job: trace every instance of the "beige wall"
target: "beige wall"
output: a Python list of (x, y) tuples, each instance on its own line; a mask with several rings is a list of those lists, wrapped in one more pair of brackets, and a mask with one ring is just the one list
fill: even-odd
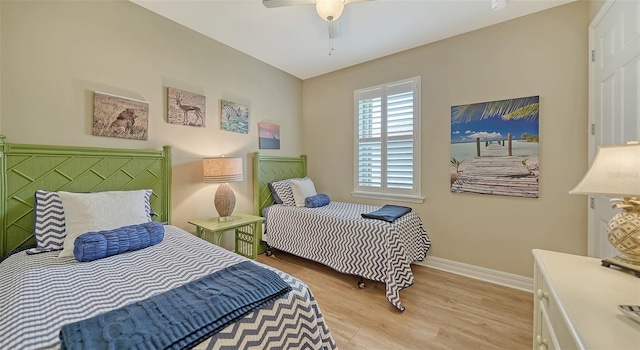
[[(532, 276), (531, 248), (539, 248), (586, 255), (586, 197), (567, 194), (585, 173), (587, 162), (587, 97), (588, 69), (587, 65), (589, 6), (588, 2), (574, 2), (569, 4), (311, 79), (303, 81), (303, 144), (309, 163), (309, 173), (315, 180), (317, 189), (335, 200), (365, 202), (351, 196), (353, 177), (353, 90), (416, 76), (422, 76), (422, 186), (426, 201), (422, 204), (395, 203), (411, 206), (420, 215), (433, 244), (429, 255), (524, 276)], [(536, 199), (451, 193), (449, 189), (450, 131), (450, 107), (456, 105), (520, 97), (540, 95), (540, 197)]]
[(591, 22), (595, 17), (606, 1), (604, 0), (582, 0), (584, 1), (588, 1), (589, 3), (589, 16)]
[[(59, 1), (0, 1), (2, 46), (1, 79), (2, 102), (1, 109), (2, 133), (7, 136), (7, 142), (147, 149), (158, 149), (167, 144), (173, 146), (173, 224), (193, 232), (189, 219), (216, 215), (212, 199), (218, 185), (202, 183), (201, 157), (237, 154), (245, 157), (245, 182), (231, 184), (237, 196), (236, 211), (252, 212), (251, 152), (258, 150), (257, 122), (263, 121), (274, 122), (281, 125), (282, 149), (270, 153), (284, 155), (297, 155), (301, 146), (299, 133), (302, 110), (302, 81), (290, 75), (168, 20), (130, 2), (78, 1), (63, 2)], [(91, 136), (94, 90), (147, 101), (150, 105), (149, 140), (143, 141)], [(168, 86), (206, 95), (206, 129), (169, 124), (166, 120), (166, 90)], [(251, 115), (249, 135), (219, 130), (218, 103), (220, 97), (249, 105)], [(226, 235), (225, 246), (233, 246), (231, 235)]]

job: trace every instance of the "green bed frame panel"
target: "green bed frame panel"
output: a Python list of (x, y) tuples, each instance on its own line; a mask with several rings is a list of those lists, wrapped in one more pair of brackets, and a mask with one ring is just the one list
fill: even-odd
[(253, 153), (253, 175), (254, 179), (253, 183), (254, 193), (254, 209), (255, 215), (262, 216), (262, 210), (267, 207), (273, 204), (274, 200), (269, 189), (268, 184), (277, 181), (292, 178), (301, 178), (306, 176), (306, 156), (294, 157), (287, 157), (265, 156), (260, 155), (258, 151)]
[[(262, 210), (274, 203), (268, 184), (277, 181), (292, 178), (301, 178), (306, 176), (306, 156), (294, 157), (287, 157), (265, 156), (259, 154), (259, 152), (253, 152), (253, 169), (254, 211), (255, 215), (262, 216)], [(262, 243), (258, 249), (258, 253), (266, 252), (266, 244)], [(261, 237), (262, 231), (262, 223), (258, 223), (258, 231)]]
[(33, 234), (34, 218), (33, 208), (35, 191), (39, 189), (50, 191), (89, 192), (121, 190), (152, 189), (153, 193), (150, 199), (151, 207), (157, 215), (154, 220), (162, 222), (170, 222), (171, 184), (171, 147), (166, 146), (161, 150), (140, 150), (63, 146), (36, 145), (4, 143), (5, 136), (0, 135), (0, 220), (2, 224), (0, 235), (0, 256), (4, 256), (12, 250), (34, 244)]

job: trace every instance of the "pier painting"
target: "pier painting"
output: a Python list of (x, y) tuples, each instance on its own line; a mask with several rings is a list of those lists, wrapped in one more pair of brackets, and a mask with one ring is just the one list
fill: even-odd
[(512, 196), (538, 198), (539, 162), (539, 96), (528, 97), (455, 106), (451, 107), (451, 156), (450, 161), (451, 177), (450, 185), (451, 192)]

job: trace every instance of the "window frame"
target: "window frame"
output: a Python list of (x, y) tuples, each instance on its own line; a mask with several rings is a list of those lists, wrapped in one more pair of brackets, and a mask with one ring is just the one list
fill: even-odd
[[(354, 91), (354, 161), (353, 192), (350, 194), (354, 197), (377, 199), (383, 199), (418, 203), (422, 203), (424, 199), (421, 194), (421, 76), (411, 78), (360, 89)], [(397, 91), (400, 86), (400, 91), (413, 92), (412, 100), (413, 106), (413, 117), (412, 134), (413, 150), (412, 179), (413, 189), (388, 188), (386, 182), (387, 178), (386, 174), (388, 170), (386, 147), (388, 141), (398, 138), (386, 135), (387, 129), (388, 111), (387, 106), (389, 91)], [(360, 186), (360, 118), (359, 114), (360, 106), (360, 101), (369, 98), (373, 98), (381, 97), (381, 134), (380, 139), (382, 171), (380, 187)], [(412, 85), (412, 88), (404, 89), (401, 85)]]

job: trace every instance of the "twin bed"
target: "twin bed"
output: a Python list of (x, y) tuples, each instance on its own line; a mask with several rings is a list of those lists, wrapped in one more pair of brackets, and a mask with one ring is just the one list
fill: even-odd
[(418, 215), (411, 211), (390, 222), (375, 219), (363, 218), (361, 215), (373, 212), (381, 208), (376, 206), (332, 201), (320, 207), (302, 207), (289, 203), (277, 204), (284, 201), (280, 197), (288, 197), (286, 190), (278, 194), (280, 186), (289, 179), (304, 179), (306, 175), (306, 157), (283, 157), (263, 156), (256, 152), (254, 156), (254, 209), (257, 214), (265, 216), (265, 233), (263, 238), (269, 246), (308, 259), (321, 263), (343, 273), (355, 275), (361, 277), (360, 288), (362, 284), (362, 278), (385, 283), (387, 301), (401, 312), (405, 310), (400, 299), (400, 291), (415, 283), (410, 264), (424, 259), (430, 247), (430, 241)]
[[(154, 151), (9, 144), (0, 135), (0, 256), (4, 257), (0, 265), (0, 349), (98, 348), (91, 336), (100, 333), (104, 347), (235, 349), (301, 348), (332, 349), (336, 346), (312, 293), (302, 281), (280, 271), (247, 259), (205, 242), (170, 224), (171, 168), (170, 148)], [(43, 216), (33, 207), (44, 205), (33, 198), (37, 190), (83, 193), (110, 191), (130, 192), (143, 189), (153, 191), (148, 198), (149, 211), (162, 229), (162, 240), (142, 249), (126, 251), (136, 245), (123, 238), (124, 233), (113, 230), (100, 231), (107, 239), (115, 237), (120, 249), (106, 257), (83, 262), (76, 260), (77, 256), (60, 257), (60, 247), (52, 243), (60, 239), (60, 229), (46, 231), (37, 239), (39, 254), (26, 254), (34, 243), (34, 221), (39, 225), (59, 225), (73, 214), (55, 209)], [(237, 308), (232, 307), (257, 293), (250, 289), (263, 287), (262, 279), (277, 282), (279, 289), (267, 298), (258, 296)], [(136, 318), (140, 310), (134, 310), (129, 306), (135, 306), (155, 317), (152, 321)], [(214, 310), (219, 318), (212, 322), (207, 317), (211, 315), (200, 311), (201, 305)], [(66, 221), (67, 236), (76, 224)], [(209, 289), (198, 289), (198, 284), (213, 283)], [(193, 320), (207, 318), (206, 328)], [(212, 302), (227, 297), (230, 301), (223, 304)], [(168, 300), (183, 300), (182, 304), (165, 303)], [(217, 280), (238, 282), (215, 285)], [(187, 335), (177, 332), (189, 327)], [(220, 298), (210, 297), (214, 290)], [(63, 198), (64, 208), (70, 203)], [(84, 248), (97, 248), (87, 243)], [(255, 269), (259, 274), (247, 274)], [(255, 276), (265, 276), (254, 282)], [(246, 281), (238, 283), (243, 275)]]

